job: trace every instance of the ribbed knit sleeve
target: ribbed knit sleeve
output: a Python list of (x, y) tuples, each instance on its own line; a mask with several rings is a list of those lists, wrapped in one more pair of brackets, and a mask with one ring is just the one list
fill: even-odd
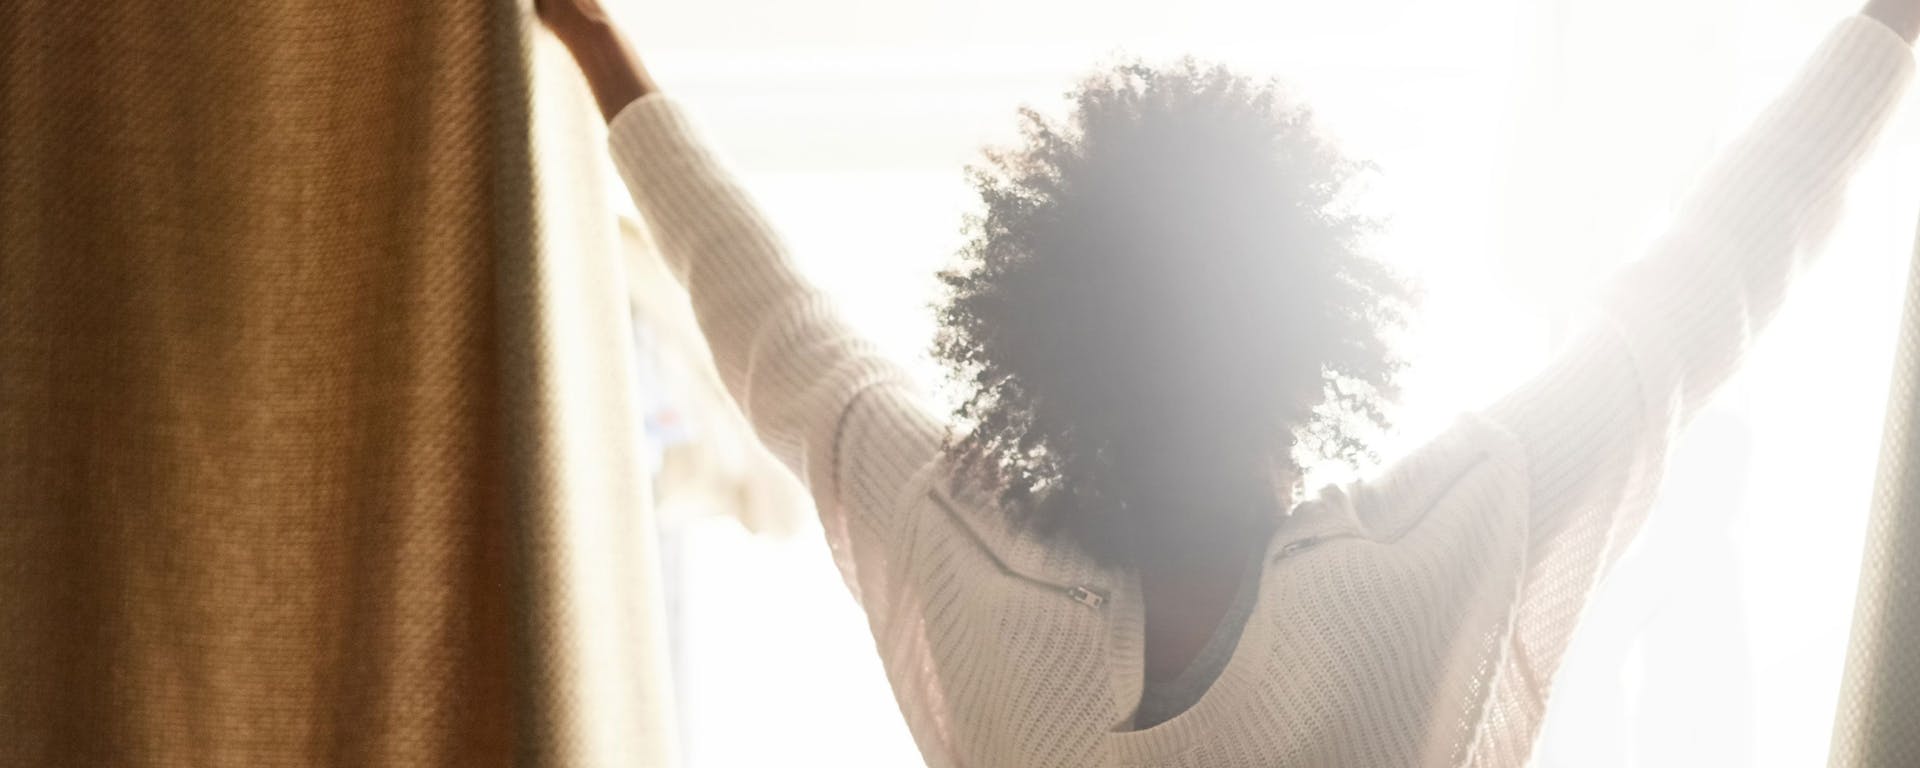
[(1914, 68), (1910, 46), (1883, 24), (1861, 15), (1846, 19), (1830, 34), (1795, 80), (1718, 161), (1686, 201), (1649, 256), (1630, 265), (1603, 286), (1598, 323), (1579, 336), (1538, 376), (1490, 409), (1492, 415), (1520, 434), (1530, 455), (1537, 532), (1549, 534), (1581, 510), (1613, 508), (1626, 479), (1663, 457), (1665, 445), (1734, 370), (1752, 340), (1774, 316), (1792, 279), (1803, 269), (1839, 213), (1845, 184), (1895, 110)]
[(706, 145), (681, 107), (670, 98), (652, 94), (625, 107), (609, 124), (613, 158), (664, 258), (685, 286), (723, 382), (763, 442), (808, 485), (844, 577), (876, 623), (889, 613), (882, 604), (904, 529), (899, 496), (909, 479), (935, 457), (942, 437), (941, 424), (921, 402), (904, 372), (848, 327), (825, 296), (797, 272), (780, 239), (723, 161)]
[[(1915, 69), (1910, 46), (1886, 26), (1863, 15), (1847, 18), (1827, 37), (1790, 85), (1718, 159), (1646, 257), (1628, 266), (1602, 286), (1596, 320), (1574, 338), (1541, 373), (1488, 408), (1485, 414), (1518, 437), (1528, 463), (1530, 568), (1515, 616), (1512, 682), (1543, 692), (1594, 581), (1637, 528), (1658, 490), (1669, 444), (1715, 390), (1731, 376), (1751, 342), (1776, 313), (1794, 277), (1804, 269), (1840, 213), (1844, 186), (1895, 110)], [(1511, 727), (1509, 745), (1526, 744), (1537, 721)], [(1534, 718), (1507, 711), (1497, 717)]]

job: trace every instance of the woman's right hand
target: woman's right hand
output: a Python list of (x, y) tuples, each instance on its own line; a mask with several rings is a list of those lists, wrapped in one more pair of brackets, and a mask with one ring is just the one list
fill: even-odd
[(1920, 33), (1920, 0), (1869, 0), (1861, 13), (1882, 22), (1912, 44)]

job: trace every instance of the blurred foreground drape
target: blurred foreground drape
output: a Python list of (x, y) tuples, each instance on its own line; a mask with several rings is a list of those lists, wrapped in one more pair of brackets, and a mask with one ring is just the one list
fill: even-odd
[(670, 759), (647, 487), (636, 466), (632, 352), (618, 238), (577, 78), (515, 0), (157, 3), (140, 0), (15, 0), (0, 24), (0, 766), (657, 765)]
[(1920, 765), (1920, 642), (1920, 518), (1920, 238), (1916, 238), (1883, 430), (1880, 463), (1866, 535), (1850, 643), (1837, 710), (1829, 761), (1835, 767)]

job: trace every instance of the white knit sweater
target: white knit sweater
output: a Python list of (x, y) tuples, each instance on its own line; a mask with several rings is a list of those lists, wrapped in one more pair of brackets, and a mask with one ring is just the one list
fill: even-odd
[(1142, 602), (1136, 579), (1014, 529), (977, 493), (950, 496), (938, 449), (946, 427), (899, 370), (849, 329), (823, 295), (801, 278), (759, 210), (672, 100), (654, 95), (626, 107), (610, 125), (613, 155), (661, 249), (687, 287), (724, 381), (763, 439), (810, 487), (844, 578), (863, 607), (901, 709), (928, 764), (936, 766), (1518, 766), (1527, 762), (1553, 674), (1594, 582), (1638, 526), (1658, 486), (1667, 447), (1691, 415), (1731, 372), (1835, 217), (1846, 180), (1893, 112), (1914, 69), (1909, 45), (1880, 23), (1858, 15), (1841, 22), (1788, 90), (1712, 170), (1650, 255), (1619, 273), (1602, 291), (1602, 316), (1527, 384), (1361, 483), (1328, 486), (1294, 510), (1270, 545), (1253, 615), (1217, 683), (1189, 710), (1149, 730), (1127, 730), (1142, 689)]

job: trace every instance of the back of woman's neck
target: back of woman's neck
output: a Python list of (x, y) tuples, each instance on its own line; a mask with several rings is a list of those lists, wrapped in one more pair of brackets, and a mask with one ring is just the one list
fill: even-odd
[(1138, 572), (1146, 618), (1145, 661), (1147, 680), (1157, 681), (1170, 679), (1188, 667), (1227, 618), (1246, 581), (1258, 575), (1250, 571), (1258, 566), (1251, 541), (1217, 542), (1211, 552), (1166, 553), (1143, 561)]

